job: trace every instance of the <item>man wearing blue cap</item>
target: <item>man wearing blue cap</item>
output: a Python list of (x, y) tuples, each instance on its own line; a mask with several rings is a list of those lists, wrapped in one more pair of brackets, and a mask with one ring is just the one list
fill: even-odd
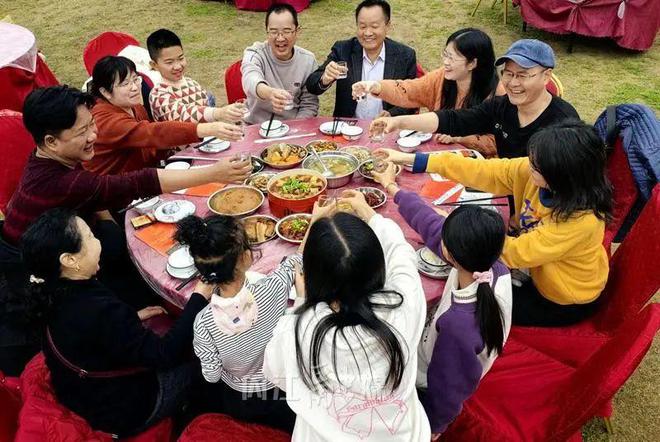
[(452, 136), (464, 136), (491, 133), (495, 134), (498, 157), (511, 158), (527, 156), (527, 143), (532, 134), (540, 129), (567, 118), (580, 118), (572, 105), (560, 98), (552, 96), (545, 88), (555, 64), (553, 49), (546, 43), (533, 39), (523, 39), (512, 44), (505, 55), (496, 60), (496, 66), (503, 66), (500, 77), (507, 94), (486, 100), (480, 105), (469, 109), (441, 110), (418, 115), (380, 118), (373, 121), (370, 131), (379, 131), (384, 129), (386, 133), (401, 129), (410, 129), (422, 132), (435, 132)]

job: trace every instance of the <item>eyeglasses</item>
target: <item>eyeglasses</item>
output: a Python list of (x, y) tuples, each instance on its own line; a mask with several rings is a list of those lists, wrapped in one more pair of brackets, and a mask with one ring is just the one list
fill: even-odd
[(298, 30), (296, 29), (286, 29), (280, 30), (272, 29), (267, 31), (267, 35), (271, 38), (276, 38), (280, 35), (286, 38), (288, 38), (292, 36)]
[(521, 82), (525, 82), (531, 78), (535, 77), (544, 72), (545, 72), (545, 69), (533, 74), (531, 74), (524, 72), (515, 73), (511, 71), (505, 70), (501, 70), (501, 75), (502, 79), (508, 82), (516, 78)]
[(138, 75), (130, 79), (128, 79), (119, 84), (118, 87), (122, 88), (126, 88), (131, 86), (133, 85), (140, 86), (142, 82), (142, 77)]
[(450, 54), (445, 50), (443, 50), (442, 54), (442, 58), (447, 60), (451, 63), (458, 61), (466, 60), (466, 58), (464, 57), (455, 57)]

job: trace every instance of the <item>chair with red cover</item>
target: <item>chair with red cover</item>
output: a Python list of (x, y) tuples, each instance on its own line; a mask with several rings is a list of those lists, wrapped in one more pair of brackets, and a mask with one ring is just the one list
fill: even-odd
[(557, 76), (553, 73), (551, 73), (551, 78), (546, 84), (546, 88), (553, 96), (562, 97), (564, 93), (563, 85)]
[(139, 41), (129, 34), (118, 32), (103, 32), (88, 42), (83, 51), (83, 61), (88, 74), (91, 75), (96, 62), (102, 58), (109, 55), (116, 55), (128, 45), (140, 46)]
[[(79, 441), (108, 442), (114, 440), (111, 434), (93, 430), (85, 420), (57, 402), (50, 381), (50, 374), (43, 353), (39, 353), (27, 365), (21, 376), (23, 406), (19, 415), (19, 426), (15, 442), (34, 442), (47, 440), (51, 442)], [(170, 442), (172, 427), (172, 420), (168, 418), (151, 427), (146, 431), (130, 438), (123, 438), (122, 440), (132, 442)]]
[(23, 125), (22, 114), (11, 110), (0, 110), (0, 140), (2, 140), (0, 154), (3, 159), (0, 166), (1, 175), (0, 182), (0, 211), (5, 211), (7, 205), (19, 182), (30, 154), (35, 147), (34, 141), (32, 137)]
[(417, 63), (416, 68), (417, 72), (416, 74), (416, 78), (419, 78), (425, 75), (426, 73), (426, 71), (425, 71), (420, 63)]
[(238, 60), (231, 65), (225, 70), (224, 77), (226, 91), (228, 104), (231, 104), (241, 99), (247, 98), (243, 89), (241, 67), (242, 60)]
[(177, 442), (203, 442), (210, 441), (255, 442), (267, 441), (270, 442), (290, 442), (291, 436), (283, 431), (258, 424), (242, 422), (223, 414), (213, 413), (200, 415), (190, 423), (183, 432)]
[(503, 355), (497, 359), (491, 370), (483, 379), (475, 394), (465, 402), (463, 410), (442, 436), (442, 440), (450, 441), (458, 440), (519, 441), (541, 440), (546, 441), (581, 441), (581, 427), (599, 411), (614, 395), (632, 374), (650, 347), (654, 337), (660, 327), (660, 304), (651, 304), (625, 322), (608, 342), (576, 369), (511, 339), (506, 344)]
[(22, 112), (24, 100), (31, 91), (38, 88), (53, 86), (58, 85), (59, 82), (44, 60), (40, 56), (36, 56), (36, 67), (34, 73), (27, 70), (8, 66), (0, 68), (0, 89), (2, 92), (0, 95), (0, 109), (9, 109), (18, 112)]
[(21, 406), (20, 379), (18, 378), (6, 377), (0, 370), (0, 410), (3, 410), (0, 413), (0, 442), (13, 442), (18, 426), (18, 417)]

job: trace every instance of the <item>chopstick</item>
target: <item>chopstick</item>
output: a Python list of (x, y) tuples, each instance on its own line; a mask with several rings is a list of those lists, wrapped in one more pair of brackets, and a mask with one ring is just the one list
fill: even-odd
[[(460, 202), (444, 203), (437, 204), (435, 205), (442, 206), (453, 206), (472, 205), (471, 202), (475, 200), (471, 200), (469, 201)], [(475, 205), (484, 207), (487, 206), (508, 206), (508, 204), (504, 203), (481, 203), (477, 204), (472, 204)]]
[(271, 113), (271, 117), (270, 117), (267, 129), (265, 133), (265, 136), (268, 137), (268, 135), (271, 129), (272, 124), (274, 117), (274, 113)]
[(180, 291), (182, 289), (187, 285), (194, 280), (200, 275), (199, 271), (196, 271), (195, 273), (178, 285), (175, 289), (176, 291)]
[(333, 117), (332, 135), (334, 138), (336, 135), (336, 131), (339, 120), (339, 117)]
[(120, 214), (126, 212), (147, 201), (155, 197), (153, 196), (148, 196), (150, 197), (145, 197), (134, 202), (122, 209), (118, 210), (119, 215)]
[(212, 137), (203, 142), (193, 146), (194, 149), (198, 149), (216, 140), (218, 138), (214, 137)]
[(494, 199), (498, 199), (509, 198), (506, 196), (494, 196), (490, 197), (486, 197), (470, 199), (459, 201), (461, 203), (468, 203), (480, 201), (489, 201)]
[(415, 130), (402, 137), (402, 138), (406, 138), (411, 136), (419, 132)]

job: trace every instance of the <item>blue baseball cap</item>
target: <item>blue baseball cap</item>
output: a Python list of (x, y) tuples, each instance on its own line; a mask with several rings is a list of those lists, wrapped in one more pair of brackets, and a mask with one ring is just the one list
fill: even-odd
[(509, 48), (505, 54), (497, 59), (495, 65), (498, 66), (509, 60), (513, 61), (524, 69), (528, 69), (537, 66), (541, 66), (547, 68), (554, 68), (555, 64), (555, 58), (553, 49), (547, 44), (539, 40), (533, 39), (522, 39), (513, 43)]

